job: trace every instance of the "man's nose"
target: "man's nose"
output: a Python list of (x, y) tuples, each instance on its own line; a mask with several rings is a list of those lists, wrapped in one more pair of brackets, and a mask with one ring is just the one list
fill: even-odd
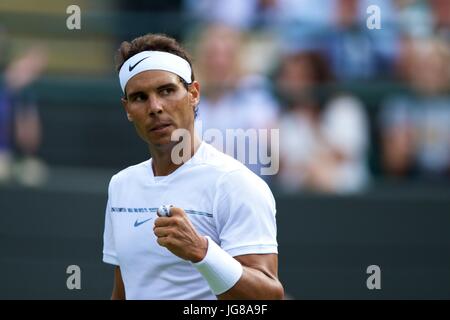
[(162, 113), (163, 109), (163, 105), (161, 100), (154, 96), (150, 96), (148, 100), (147, 109), (148, 107), (148, 114), (150, 115), (154, 115)]

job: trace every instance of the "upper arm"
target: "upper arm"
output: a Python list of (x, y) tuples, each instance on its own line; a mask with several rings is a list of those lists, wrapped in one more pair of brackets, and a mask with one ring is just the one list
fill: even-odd
[(114, 281), (112, 294), (111, 299), (114, 300), (125, 300), (126, 298), (125, 290), (123, 280), (122, 281), (121, 271), (119, 266), (116, 266), (114, 270)]
[(242, 266), (254, 269), (259, 271), (263, 273), (267, 276), (272, 279), (278, 279), (278, 254), (246, 254), (248, 255), (235, 256), (234, 258), (240, 262)]
[(241, 263), (244, 269), (241, 277), (237, 283), (229, 290), (218, 296), (218, 299), (223, 300), (234, 299), (263, 299), (261, 300), (284, 299), (284, 289), (278, 278), (278, 258), (277, 254), (247, 254), (245, 255), (235, 256), (234, 258)]

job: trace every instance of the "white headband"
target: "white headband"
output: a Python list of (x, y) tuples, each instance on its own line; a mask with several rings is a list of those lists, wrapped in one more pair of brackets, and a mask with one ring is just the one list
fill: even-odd
[(139, 73), (150, 70), (161, 70), (171, 72), (176, 74), (186, 81), (189, 85), (192, 82), (191, 77), (191, 67), (187, 61), (179, 56), (167, 52), (157, 51), (143, 51), (133, 56), (126, 61), (125, 61), (120, 70), (119, 74), (120, 84), (123, 92), (125, 92), (125, 87), (127, 83), (131, 78)]

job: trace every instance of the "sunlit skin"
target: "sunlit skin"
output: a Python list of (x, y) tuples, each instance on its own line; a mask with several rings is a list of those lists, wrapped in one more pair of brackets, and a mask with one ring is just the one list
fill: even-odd
[(194, 108), (199, 103), (200, 95), (199, 83), (195, 81), (186, 89), (177, 75), (166, 71), (151, 70), (140, 73), (131, 78), (126, 85), (126, 97), (121, 99), (129, 120), (133, 123), (138, 134), (148, 145), (153, 161), (153, 169), (156, 175), (168, 175), (180, 166), (173, 163), (170, 158), (171, 150), (178, 141), (171, 141), (171, 136), (174, 130), (182, 128), (188, 130), (192, 138), (191, 149), (193, 155), (200, 144), (200, 140), (194, 130)]

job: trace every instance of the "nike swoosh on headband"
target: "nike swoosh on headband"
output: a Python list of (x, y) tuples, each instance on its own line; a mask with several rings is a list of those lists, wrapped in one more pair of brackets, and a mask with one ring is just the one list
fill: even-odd
[(150, 220), (154, 219), (152, 218), (150, 218), (139, 222), (137, 218), (136, 222), (135, 220), (134, 227), (137, 227), (149, 221)]
[(148, 58), (151, 58), (149, 57), (144, 57), (144, 58), (135, 63), (132, 67), (131, 63), (129, 66), (129, 72), (131, 72), (139, 63)]
[(129, 80), (137, 74), (144, 71), (155, 70), (165, 71), (173, 73), (179, 76), (189, 84), (192, 83), (192, 68), (187, 60), (177, 55), (168, 52), (158, 51), (143, 51), (126, 60), (119, 71), (119, 81), (123, 93), (125, 93), (125, 88)]

